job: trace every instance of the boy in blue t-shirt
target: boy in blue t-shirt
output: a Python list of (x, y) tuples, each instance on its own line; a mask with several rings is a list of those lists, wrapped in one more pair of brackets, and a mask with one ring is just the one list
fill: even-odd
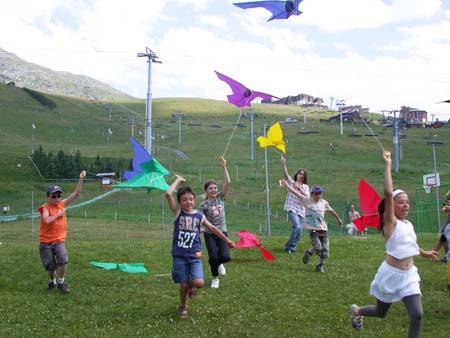
[(181, 318), (186, 318), (188, 314), (187, 309), (187, 297), (194, 298), (196, 294), (196, 289), (204, 286), (204, 280), (202, 258), (202, 248), (200, 236), (200, 228), (202, 224), (214, 233), (231, 247), (234, 247), (235, 243), (227, 238), (219, 229), (209, 222), (203, 214), (194, 209), (195, 201), (195, 194), (189, 186), (180, 187), (177, 192), (177, 197), (178, 205), (173, 197), (173, 193), (181, 183), (185, 183), (185, 179), (181, 176), (176, 176), (175, 180), (166, 192), (166, 197), (170, 207), (175, 217), (172, 245), (173, 268), (172, 273), (174, 282), (180, 284), (179, 294), (180, 296), (180, 303), (178, 311)]

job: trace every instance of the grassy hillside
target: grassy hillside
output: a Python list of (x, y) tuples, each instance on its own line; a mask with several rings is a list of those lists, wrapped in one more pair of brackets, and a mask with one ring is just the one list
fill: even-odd
[[(34, 144), (35, 150), (41, 145), (45, 151), (74, 153), (79, 149), (83, 157), (94, 158), (98, 155), (104, 157), (132, 159), (132, 150), (129, 140), (132, 128), (128, 121), (135, 119), (135, 135), (143, 144), (145, 101), (112, 102), (110, 115), (107, 102), (92, 101), (47, 95), (58, 106), (51, 110), (30, 97), (22, 89), (0, 85), (0, 113), (2, 120), (0, 127), (0, 205), (10, 205), (12, 215), (30, 212), (32, 191), (38, 204), (43, 201), (49, 181), (43, 181), (33, 167), (28, 157)], [(242, 127), (237, 127), (226, 154), (232, 181), (229, 204), (259, 208), (265, 204), (264, 152), (256, 142), (256, 137), (261, 134), (263, 123), (270, 125), (287, 117), (296, 117), (300, 123), (282, 124), (287, 145), (288, 168), (292, 173), (300, 167), (308, 169), (309, 185), (322, 184), (325, 190), (324, 196), (341, 214), (349, 202), (358, 203), (357, 189), (359, 178), (365, 178), (381, 193), (383, 168), (380, 148), (363, 124), (344, 124), (344, 135), (339, 134), (339, 124), (319, 123), (320, 118), (330, 117), (334, 112), (290, 106), (253, 104), (252, 109), (262, 115), (254, 119), (255, 135), (254, 161), (250, 161), (250, 126), (248, 118), (241, 118)], [(175, 98), (153, 100), (153, 155), (172, 172), (186, 176), (190, 185), (200, 194), (202, 182), (212, 177), (223, 179), (219, 161), (232, 134), (240, 110), (224, 101), (198, 99)], [(450, 181), (446, 173), (450, 171), (450, 140), (449, 125), (439, 129), (413, 129), (402, 131), (407, 137), (402, 140), (403, 154), (399, 172), (394, 174), (395, 185), (407, 190), (414, 205), (416, 189), (422, 185), (422, 174), (434, 172), (432, 149), (427, 143), (430, 139), (444, 141), (444, 146), (436, 148), (437, 168), (441, 175), (441, 181)], [(161, 207), (161, 195), (158, 190), (150, 193), (143, 190), (112, 195), (89, 207), (98, 218), (111, 218), (119, 209), (119, 217), (132, 220), (136, 218), (146, 220), (150, 211)], [(270, 201), (273, 213), (283, 214), (285, 191), (277, 186), (281, 176), (280, 155), (274, 148), (268, 148)], [(88, 182), (79, 201), (84, 201), (105, 192), (98, 182)], [(392, 131), (373, 124), (372, 128), (386, 148), (392, 148)], [(255, 215), (241, 210), (236, 217), (240, 223), (264, 223), (264, 218), (254, 221)], [(182, 142), (178, 145), (178, 126), (172, 118), (174, 111), (185, 114), (182, 126)], [(71, 191), (74, 181), (60, 182), (66, 191)], [(191, 160), (181, 159), (174, 150), (182, 150)], [(83, 216), (85, 209), (72, 211), (74, 217)], [(350, 138), (349, 133), (362, 134), (361, 138)], [(234, 223), (233, 215), (229, 215), (229, 222)], [(305, 130), (317, 132), (305, 134)], [(303, 124), (305, 113), (308, 120)], [(32, 123), (37, 127), (33, 132)]]

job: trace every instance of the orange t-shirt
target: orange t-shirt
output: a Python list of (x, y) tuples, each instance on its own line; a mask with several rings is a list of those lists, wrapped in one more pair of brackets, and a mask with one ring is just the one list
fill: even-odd
[(64, 201), (59, 201), (56, 205), (45, 203), (38, 208), (41, 215), (40, 224), (40, 242), (42, 243), (61, 242), (66, 240), (67, 234), (67, 219), (66, 215), (58, 218), (51, 223), (45, 224), (42, 217), (43, 209), (46, 208), (49, 213), (49, 217), (54, 215), (60, 210), (65, 210), (65, 205)]

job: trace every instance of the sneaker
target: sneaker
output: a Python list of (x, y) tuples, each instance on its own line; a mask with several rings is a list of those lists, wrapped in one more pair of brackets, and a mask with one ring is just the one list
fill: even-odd
[(446, 263), (447, 261), (447, 260), (446, 256), (443, 256), (443, 257), (437, 260), (437, 262)]
[(63, 282), (65, 283), (58, 283), (58, 288), (61, 292), (65, 293), (69, 293), (70, 291), (69, 287), (68, 287), (67, 283)]
[(48, 291), (52, 291), (55, 290), (56, 286), (56, 283), (52, 282), (54, 281), (49, 281), (48, 284)]
[(193, 287), (192, 287), (189, 289), (188, 296), (191, 300), (192, 299), (196, 298), (197, 294), (197, 288)]
[(188, 316), (188, 312), (186, 307), (181, 307), (181, 305), (178, 309), (178, 311), (180, 318), (187, 318)]
[(363, 328), (363, 317), (361, 316), (356, 315), (355, 313), (358, 308), (359, 307), (355, 304), (352, 304), (350, 307), (350, 319), (353, 327), (357, 330), (359, 330)]
[(306, 264), (309, 262), (311, 254), (310, 253), (308, 249), (307, 248), (304, 252), (304, 255), (302, 259), (303, 263)]
[(218, 271), (219, 275), (224, 276), (226, 275), (226, 270), (224, 265), (222, 263), (220, 266), (219, 264)]
[(211, 288), (215, 288), (215, 289), (219, 288), (219, 279), (217, 278), (213, 278), (211, 284)]
[(322, 273), (326, 272), (324, 270), (323, 264), (320, 264), (316, 265), (316, 272), (320, 272)]

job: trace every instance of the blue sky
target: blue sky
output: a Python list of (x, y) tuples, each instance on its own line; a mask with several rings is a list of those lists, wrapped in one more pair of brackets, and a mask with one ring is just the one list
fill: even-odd
[(93, 77), (134, 96), (144, 98), (147, 90), (147, 64), (145, 59), (135, 56), (149, 46), (164, 62), (153, 66), (152, 97), (198, 97), (225, 100), (230, 89), (215, 77), (214, 69), (234, 78), (252, 89), (269, 93), (280, 97), (304, 93), (323, 98), (326, 104), (330, 104), (331, 98), (344, 99), (347, 104), (359, 104), (374, 111), (398, 109), (403, 105), (424, 109), (439, 119), (450, 119), (450, 104), (437, 104), (450, 98), (450, 0), (305, 0), (299, 5), (304, 14), (284, 20), (266, 21), (271, 14), (263, 9), (240, 9), (227, 0), (39, 0), (2, 1), (0, 16), (0, 47), (24, 59), (50, 68)]

